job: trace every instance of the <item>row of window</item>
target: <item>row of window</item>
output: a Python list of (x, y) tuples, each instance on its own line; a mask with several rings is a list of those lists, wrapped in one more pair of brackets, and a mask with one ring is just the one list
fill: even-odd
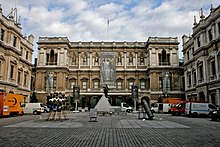
[[(197, 81), (197, 76), (198, 78), (198, 83), (200, 83), (204, 82), (204, 72), (203, 68), (204, 68), (203, 62), (202, 62), (200, 63), (199, 63), (197, 67), (198, 69), (197, 74), (195, 69), (194, 69), (190, 72), (187, 73), (187, 82), (189, 88), (192, 85), (196, 85)], [(212, 80), (216, 79), (216, 73), (217, 75), (216, 68), (216, 64), (215, 60), (210, 60), (208, 63), (208, 73), (210, 80)]]
[[(171, 84), (172, 83), (171, 81), (172, 77), (168, 76), (169, 77), (159, 77), (159, 89), (165, 92), (168, 91), (170, 91), (172, 89)], [(150, 79), (148, 80), (140, 80), (139, 83), (140, 89), (145, 90), (148, 88), (149, 88), (150, 83)], [(81, 87), (79, 87), (83, 90), (87, 90), (89, 87), (89, 81), (85, 79), (83, 80), (81, 80)], [(123, 80), (117, 80), (116, 83), (116, 88), (117, 90), (121, 90), (124, 89), (123, 84)], [(100, 89), (100, 81), (98, 80), (93, 80), (93, 89)], [(128, 80), (128, 88), (131, 89), (134, 84), (135, 86), (135, 84), (134, 80)], [(53, 89), (55, 90), (57, 86), (57, 80), (55, 76), (53, 79)], [(74, 86), (78, 84), (77, 83), (76, 81), (71, 81), (70, 84), (72, 90)], [(47, 78), (45, 76), (45, 90), (46, 88), (47, 82)]]
[[(22, 85), (22, 77), (23, 79), (23, 85), (27, 86), (28, 85), (27, 80), (27, 78), (28, 74), (26, 73), (24, 73), (24, 76), (22, 76), (23, 72), (22, 71), (18, 71), (17, 79), (17, 83), (18, 85)], [(10, 79), (12, 80), (16, 78), (14, 78), (15, 74), (14, 76), (15, 70), (15, 66), (13, 65), (11, 65), (10, 75)]]
[[(205, 39), (205, 42), (207, 42), (207, 37), (209, 42), (213, 40), (214, 39), (213, 35), (214, 36), (217, 34), (216, 29), (216, 25), (213, 25), (209, 30), (208, 29), (206, 33), (205, 31), (205, 37), (204, 35)], [(201, 47), (202, 43), (201, 45), (201, 38), (199, 35), (196, 40), (197, 40), (197, 46), (198, 48)], [(217, 23), (218, 31), (219, 36), (220, 34), (220, 22)], [(214, 32), (213, 30), (214, 28)]]
[[(17, 78), (17, 83), (18, 85), (22, 85), (22, 81), (23, 83), (23, 85), (27, 86), (28, 85), (27, 80), (28, 73), (23, 73), (22, 71), (18, 71)], [(12, 82), (16, 82), (15, 79), (16, 79), (15, 76), (15, 66), (16, 65), (12, 64), (10, 66), (10, 75), (9, 75), (11, 83)], [(1, 77), (3, 73), (1, 72), (5, 70), (1, 69), (3, 68), (3, 63), (0, 59), (0, 75)], [(23, 82), (22, 80), (23, 78)]]
[[(117, 80), (116, 83), (116, 88), (117, 90), (121, 90), (124, 89), (123, 85), (123, 81), (121, 80)], [(82, 82), (82, 84), (81, 88), (85, 90), (89, 88), (88, 85), (89, 81), (88, 83), (88, 80), (82, 80), (81, 84)], [(100, 81), (98, 80), (94, 80), (93, 83), (93, 89), (99, 89), (100, 87)], [(146, 80), (141, 80), (140, 83), (140, 89), (146, 89)], [(134, 80), (128, 80), (128, 88), (131, 89), (132, 85), (136, 84), (134, 82)], [(76, 85), (76, 81), (72, 81), (71, 84), (71, 89), (74, 89), (72, 88)]]
[[(6, 30), (2, 29), (0, 31), (0, 39), (1, 41), (5, 41), (5, 31)], [(13, 47), (16, 47), (17, 45), (17, 37), (15, 36), (13, 36)]]
[[(29, 51), (26, 50), (25, 52), (25, 48), (24, 50), (22, 46), (20, 49), (21, 49), (21, 55), (23, 56), (24, 53), (25, 55), (25, 59), (28, 60), (29, 60)], [(5, 31), (6, 30), (2, 29), (0, 31), (0, 39), (1, 41), (5, 41)], [(17, 45), (18, 41), (16, 40), (18, 40), (16, 36), (13, 36), (13, 47), (17, 47)]]
[[(205, 36), (205, 42), (207, 42), (207, 37), (209, 42), (213, 40), (216, 33), (215, 25), (213, 25), (213, 27), (206, 32), (204, 36)], [(190, 54), (191, 56), (193, 52), (194, 53), (195, 50), (193, 45), (186, 53), (186, 59), (188, 60), (192, 59), (191, 58)], [(198, 48), (202, 46), (202, 44), (201, 39), (202, 41), (201, 35), (200, 35), (196, 37), (196, 41), (197, 45)], [(218, 29), (218, 33), (220, 37), (220, 22), (217, 23)], [(214, 32), (213, 30), (214, 27)]]
[[(162, 50), (162, 52), (158, 54), (159, 61), (159, 65), (170, 65), (170, 54), (168, 53), (164, 50)], [(46, 65), (57, 65), (57, 60), (58, 54), (53, 51), (55, 50), (51, 50), (46, 56)], [(82, 58), (82, 65), (88, 65), (88, 59), (86, 56)], [(129, 56), (128, 61), (128, 65), (134, 65), (134, 64), (133, 60), (134, 61), (132, 56)], [(120, 56), (118, 57), (117, 58), (117, 65), (122, 65), (122, 61)], [(99, 60), (97, 56), (94, 60), (94, 65), (99, 65)], [(144, 63), (144, 58), (142, 55), (140, 58), (140, 64), (143, 65)], [(72, 65), (75, 65), (76, 63), (76, 59), (74, 56), (72, 59)]]
[[(89, 81), (87, 80), (82, 80), (81, 82), (82, 84), (80, 88), (83, 90), (87, 90), (89, 87)], [(121, 80), (117, 80), (116, 83), (116, 89), (118, 90), (122, 90), (123, 88), (123, 81)], [(93, 89), (97, 89), (101, 88), (100, 85), (100, 81), (98, 80), (93, 80)], [(140, 80), (140, 89), (146, 89), (146, 80)], [(134, 80), (128, 80), (128, 86), (130, 90), (133, 84), (134, 86)], [(57, 85), (56, 87), (57, 81), (55, 76), (53, 79), (53, 89), (56, 89)], [(72, 90), (74, 86), (77, 85), (76, 81), (72, 81), (70, 82), (71, 86), (71, 88)], [(45, 76), (45, 90), (46, 88), (47, 82), (46, 78), (47, 79)]]

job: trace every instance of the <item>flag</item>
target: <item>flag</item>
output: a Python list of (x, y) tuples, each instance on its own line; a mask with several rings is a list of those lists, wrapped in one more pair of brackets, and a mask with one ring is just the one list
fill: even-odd
[(107, 19), (107, 24), (109, 28), (109, 23), (110, 23), (109, 19)]

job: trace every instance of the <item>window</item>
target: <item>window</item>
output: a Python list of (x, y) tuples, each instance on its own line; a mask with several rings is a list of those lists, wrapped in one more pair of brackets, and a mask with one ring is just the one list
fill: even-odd
[(26, 58), (28, 61), (28, 51), (26, 51)]
[(203, 75), (204, 77), (203, 72), (203, 65), (201, 63), (201, 66), (200, 64), (198, 68), (199, 72), (199, 81), (200, 83), (203, 82), (203, 77), (204, 79)]
[(189, 71), (188, 76), (188, 86), (191, 86), (191, 73)]
[(72, 88), (76, 85), (76, 81), (71, 81), (71, 89), (74, 89)]
[(193, 84), (196, 85), (196, 79), (197, 81), (196, 73), (197, 72), (193, 72)]
[(187, 51), (187, 60), (189, 60), (189, 51)]
[(95, 80), (97, 81), (94, 81), (93, 86), (94, 89), (98, 89), (99, 87), (99, 81)]
[(161, 54), (158, 54), (159, 58), (159, 65), (170, 65), (170, 54), (166, 52), (167, 51), (163, 49)]
[(87, 81), (83, 81), (82, 84), (82, 89), (87, 89)]
[(140, 89), (146, 89), (146, 84), (145, 80), (141, 80), (140, 85)]
[(127, 88), (131, 89), (134, 84), (134, 81), (129, 81), (128, 85), (129, 84), (128, 86), (130, 86)]
[(210, 42), (213, 38), (212, 33), (212, 29), (211, 29), (209, 30), (208, 31), (209, 40)]
[(21, 48), (21, 54), (23, 54), (23, 48), (21, 46), (20, 50)]
[(83, 65), (87, 65), (87, 57), (83, 57)]
[(159, 89), (162, 90), (163, 88), (163, 86), (162, 77), (159, 77)]
[(116, 84), (117, 87), (115, 88), (120, 89), (122, 89), (122, 81), (120, 80), (121, 81), (117, 81), (117, 86)]
[(4, 38), (5, 30), (1, 29), (1, 30), (0, 34), (1, 32), (0, 36), (0, 40), (3, 41), (4, 41)]
[(27, 74), (24, 74), (24, 85), (27, 85)]
[(218, 22), (218, 31), (220, 37), (220, 22)]
[(17, 37), (15, 35), (13, 41), (13, 46), (16, 47), (17, 43)]
[(21, 82), (21, 72), (19, 71), (18, 73), (17, 84), (20, 84)]
[(14, 69), (14, 65), (11, 65), (10, 78), (13, 79)]
[(213, 61), (215, 60), (211, 61), (211, 75), (214, 75), (212, 76), (216, 75), (216, 74), (215, 61)]
[(51, 50), (49, 54), (47, 54), (47, 60), (46, 65), (57, 65), (57, 53), (54, 52), (54, 50)]
[(200, 47), (201, 45), (200, 35), (199, 37), (198, 35), (197, 40), (197, 46)]
[(54, 77), (53, 80), (53, 86), (54, 90), (56, 90), (57, 80), (56, 82), (56, 77)]

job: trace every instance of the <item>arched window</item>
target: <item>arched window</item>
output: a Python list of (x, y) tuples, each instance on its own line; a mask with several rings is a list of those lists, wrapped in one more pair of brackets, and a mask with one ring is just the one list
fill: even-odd
[(121, 79), (117, 79), (116, 84), (116, 88), (117, 90), (121, 90), (123, 87), (123, 80)]
[(99, 89), (100, 87), (100, 83), (99, 79), (94, 79), (93, 82), (93, 89)]
[(47, 61), (46, 65), (57, 65), (57, 54), (53, 51), (55, 50), (51, 50), (49, 54), (47, 54)]
[(170, 65), (170, 54), (166, 52), (167, 51), (163, 49), (161, 53), (158, 54), (159, 58), (159, 65)]

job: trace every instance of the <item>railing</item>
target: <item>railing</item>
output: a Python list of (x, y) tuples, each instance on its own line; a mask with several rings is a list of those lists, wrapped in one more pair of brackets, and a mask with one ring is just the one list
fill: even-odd
[(159, 62), (159, 65), (171, 65), (171, 63), (169, 62)]

